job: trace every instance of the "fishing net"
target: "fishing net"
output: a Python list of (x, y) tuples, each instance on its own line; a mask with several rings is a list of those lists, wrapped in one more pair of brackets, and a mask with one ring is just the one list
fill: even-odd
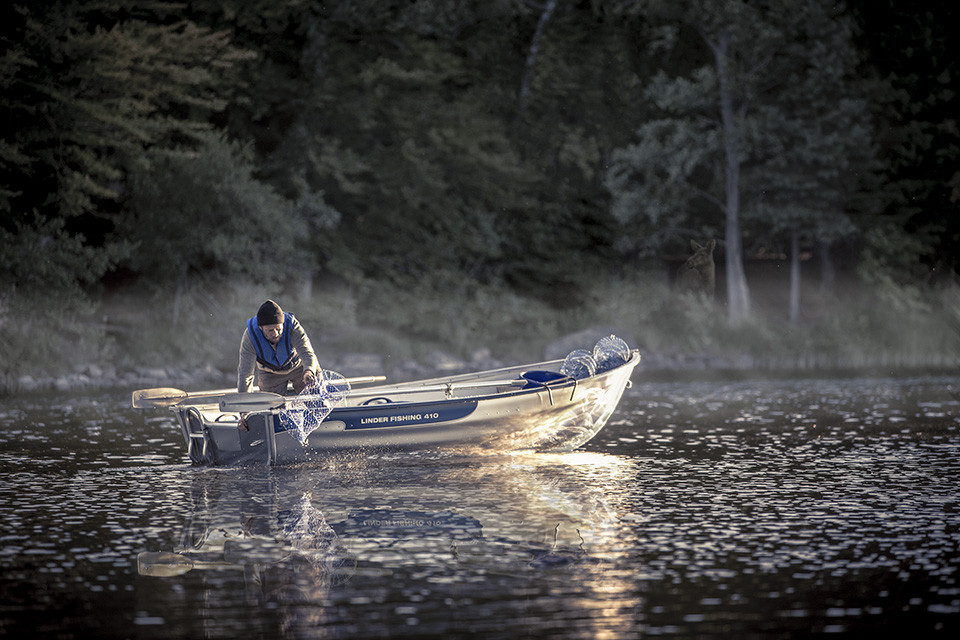
[(608, 371), (625, 363), (630, 359), (630, 351), (629, 347), (624, 340), (614, 335), (601, 338), (596, 344), (592, 353), (597, 365), (596, 369), (597, 373)]
[[(304, 492), (299, 500), (291, 509), (278, 511), (277, 518), (280, 548), (287, 552), (277, 566), (284, 568), (293, 575), (304, 578), (311, 586), (317, 584), (317, 580), (334, 584), (349, 580), (357, 565), (357, 560), (348, 553), (334, 529), (327, 521), (323, 513), (312, 505), (312, 493)], [(304, 574), (305, 569), (310, 573)]]
[(580, 379), (594, 375), (596, 372), (596, 362), (592, 354), (588, 351), (582, 349), (578, 349), (569, 353), (566, 357), (561, 367), (560, 372), (575, 379)]
[(627, 362), (630, 358), (631, 353), (629, 347), (625, 341), (614, 335), (601, 338), (595, 345), (592, 352), (584, 349), (577, 349), (569, 353), (563, 363), (560, 370), (562, 374), (578, 379), (584, 378), (613, 369)]
[(292, 546), (302, 551), (326, 550), (337, 537), (336, 533), (327, 522), (322, 512), (314, 507), (312, 503), (312, 494), (304, 493), (298, 502), (292, 509), (278, 512), (278, 521), (281, 528), (281, 536), (284, 541), (290, 542)]
[(279, 412), (280, 423), (287, 429), (291, 431), (301, 444), (305, 445), (309, 436), (335, 408), (344, 405), (350, 390), (349, 382), (339, 373), (327, 370), (321, 370), (316, 383), (307, 387), (295, 397), (287, 401), (285, 408)]

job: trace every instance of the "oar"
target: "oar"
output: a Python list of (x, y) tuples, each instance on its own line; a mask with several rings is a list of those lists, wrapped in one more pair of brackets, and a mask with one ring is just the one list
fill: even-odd
[(193, 569), (208, 569), (239, 568), (236, 564), (222, 560), (207, 560), (193, 559), (185, 555), (171, 552), (140, 552), (137, 558), (138, 574), (159, 577), (171, 577), (184, 574)]
[[(313, 550), (298, 548), (292, 544), (285, 544), (274, 541), (258, 541), (254, 538), (245, 540), (228, 540), (224, 542), (224, 559), (239, 565), (281, 565), (297, 557), (333, 564), (339, 560), (350, 562), (351, 556), (343, 557), (322, 548)], [(323, 571), (328, 575), (382, 577), (393, 575), (390, 569), (371, 567), (360, 568), (354, 565), (336, 567), (328, 566)]]
[[(205, 391), (189, 392), (174, 388), (154, 388), (134, 391), (132, 395), (132, 407), (137, 408), (161, 408), (170, 407), (189, 399), (201, 402), (205, 400), (213, 401), (226, 394), (236, 393), (234, 388)], [(349, 384), (359, 384), (384, 381), (386, 376), (361, 376), (363, 377), (345, 378)]]
[[(245, 570), (247, 566), (278, 563), (293, 555), (300, 555), (309, 559), (311, 555), (289, 547), (286, 552), (275, 557), (249, 558), (237, 558), (236, 562), (222, 561), (195, 561), (181, 554), (166, 552), (143, 552), (138, 555), (138, 574), (154, 577), (173, 577), (185, 574), (193, 569), (236, 569)], [(329, 575), (380, 577), (388, 577), (392, 575), (392, 570), (380, 568), (359, 568), (355, 566), (332, 568), (324, 571)]]
[(189, 398), (203, 398), (208, 397), (212, 399), (227, 393), (235, 392), (235, 388), (208, 391), (188, 392), (174, 388), (154, 388), (137, 390), (132, 393), (132, 407), (137, 408), (152, 408), (173, 406)]
[[(219, 407), (222, 412), (248, 412), (267, 411), (282, 407), (290, 400), (306, 401), (327, 399), (327, 396), (320, 394), (311, 394), (288, 397), (266, 392), (224, 394), (220, 399)], [(524, 386), (528, 381), (521, 378), (517, 379), (440, 384), (417, 387), (399, 388), (388, 391), (382, 388), (359, 392), (351, 391), (349, 395), (353, 397), (359, 397), (393, 395), (399, 396), (416, 393), (442, 391), (449, 393), (456, 389), (466, 389), (490, 387), (509, 387)]]
[(284, 406), (286, 402), (286, 398), (278, 394), (266, 392), (249, 392), (245, 393), (237, 393), (227, 394), (220, 397), (219, 404), (220, 411), (225, 412), (240, 412), (245, 413), (263, 411), (279, 408)]

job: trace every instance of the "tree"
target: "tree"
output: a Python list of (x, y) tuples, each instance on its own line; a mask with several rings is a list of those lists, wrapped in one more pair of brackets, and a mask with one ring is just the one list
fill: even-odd
[(173, 320), (178, 320), (177, 300), (188, 282), (195, 279), (222, 281), (238, 276), (253, 282), (271, 282), (286, 276), (298, 276), (312, 267), (311, 257), (302, 247), (307, 228), (302, 209), (253, 177), (252, 155), (247, 147), (224, 139), (221, 133), (201, 134), (201, 147), (193, 154), (165, 158), (141, 167), (133, 176), (130, 187), (129, 212), (118, 225), (117, 234), (134, 244), (135, 249), (123, 264), (152, 284), (176, 287)]
[[(0, 117), (8, 125), (0, 149), (0, 202), (4, 215), (0, 223), (7, 232), (16, 234), (51, 229), (78, 242), (44, 244), (46, 251), (82, 252), (90, 256), (89, 266), (97, 265), (101, 272), (77, 275), (99, 277), (112, 263), (91, 259), (100, 254), (118, 258), (124, 245), (106, 246), (123, 209), (129, 167), (146, 157), (188, 151), (202, 133), (210, 129), (209, 115), (225, 107), (234, 81), (231, 72), (237, 62), (251, 55), (232, 46), (228, 34), (203, 28), (177, 16), (181, 6), (162, 2), (76, 2), (9, 4), (4, 7), (3, 58), (0, 67)], [(66, 263), (51, 255), (50, 261)]]
[[(630, 9), (650, 20), (648, 52), (653, 55), (687, 46), (677, 68), (664, 70), (651, 82), (647, 94), (663, 115), (637, 129), (637, 141), (617, 152), (607, 180), (613, 194), (613, 211), (621, 220), (630, 220), (638, 214), (652, 222), (666, 221), (667, 233), (675, 234), (691, 223), (705, 224), (701, 213), (708, 205), (721, 212), (724, 229), (728, 314), (731, 321), (742, 321), (750, 312), (749, 291), (743, 268), (743, 224), (748, 223), (753, 233), (750, 202), (744, 197), (765, 191), (774, 164), (759, 165), (772, 156), (770, 149), (786, 149), (788, 144), (776, 122), (795, 121), (789, 135), (803, 131), (802, 119), (789, 100), (782, 99), (783, 79), (803, 80), (807, 86), (821, 82), (824, 70), (830, 66), (824, 46), (812, 46), (837, 17), (826, 0), (810, 0), (801, 4), (786, 0), (705, 2), (700, 0), (679, 4), (657, 0), (641, 0), (630, 4)], [(790, 184), (789, 168), (783, 166), (773, 172)], [(690, 46), (694, 37), (704, 46), (699, 52)], [(823, 177), (811, 172), (815, 184), (822, 184)], [(804, 22), (815, 17), (813, 32)], [(806, 153), (813, 153), (813, 145), (807, 145)], [(752, 207), (757, 215), (764, 207)]]
[[(464, 3), (428, 0), (414, 3), (361, 2), (323, 6), (304, 36), (302, 61), (285, 75), (308, 77), (299, 105), (273, 146), (263, 148), (262, 174), (286, 192), (294, 188), (292, 175), (302, 188), (323, 195), (323, 200), (341, 216), (342, 231), (338, 259), (328, 264), (332, 270), (411, 284), (433, 279), (455, 286), (500, 279), (505, 249), (516, 239), (513, 219), (536, 203), (541, 177), (526, 163), (506, 125), (513, 112), (514, 77), (489, 73), (491, 65), (506, 59), (510, 49), (503, 44), (516, 9), (513, 2)], [(333, 73), (316, 73), (318, 69), (337, 70)]]
[(580, 295), (595, 282), (584, 274), (595, 274), (598, 268), (621, 267), (626, 243), (615, 220), (610, 217), (609, 193), (603, 182), (611, 154), (649, 114), (643, 102), (642, 84), (636, 79), (646, 61), (635, 53), (634, 22), (611, 14), (612, 3), (528, 2), (522, 39), (518, 37), (517, 51), (524, 61), (518, 95), (522, 108), (513, 120), (510, 135), (526, 164), (538, 177), (536, 199), (507, 221), (517, 233), (509, 251), (515, 264), (511, 269), (518, 282), (538, 281), (545, 287), (560, 292), (559, 301), (568, 304), (572, 294)]
[(874, 79), (859, 74), (860, 58), (853, 41), (854, 23), (847, 14), (826, 12), (825, 8), (813, 3), (797, 8), (798, 26), (795, 39), (784, 43), (784, 54), (770, 61), (772, 82), (766, 87), (765, 108), (757, 111), (756, 139), (749, 144), (754, 151), (743, 185), (745, 216), (756, 223), (756, 235), (787, 248), (790, 258), (790, 323), (799, 322), (800, 300), (800, 245), (827, 247), (857, 231), (853, 219), (860, 197), (873, 182), (876, 167), (874, 138), (869, 98), (880, 87)]
[(884, 132), (877, 140), (883, 166), (882, 199), (871, 225), (878, 231), (866, 236), (870, 266), (865, 272), (890, 278), (902, 284), (927, 281), (941, 273), (960, 272), (960, 128), (956, 117), (960, 106), (960, 62), (955, 54), (955, 24), (960, 6), (938, 0), (919, 0), (908, 5), (890, 0), (851, 0), (852, 13), (862, 27), (857, 41), (866, 55), (865, 72), (879, 75), (887, 84), (885, 90), (876, 94), (878, 131)]

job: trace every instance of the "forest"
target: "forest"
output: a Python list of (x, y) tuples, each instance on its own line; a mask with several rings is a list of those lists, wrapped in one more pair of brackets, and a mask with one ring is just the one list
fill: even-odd
[[(70, 368), (82, 362), (234, 366), (243, 323), (268, 296), (295, 312), (323, 352), (377, 353), (400, 362), (436, 348), (464, 357), (482, 348), (505, 360), (539, 356), (547, 342), (585, 327), (613, 327), (651, 355), (706, 353), (722, 359), (840, 368), (854, 366), (955, 367), (960, 353), (960, 145), (957, 60), (949, 43), (957, 7), (950, 2), (877, 0), (244, 0), (13, 0), (3, 5), (0, 111), (0, 377)], [(676, 271), (699, 242), (715, 241), (715, 289), (689, 293), (678, 286)]]

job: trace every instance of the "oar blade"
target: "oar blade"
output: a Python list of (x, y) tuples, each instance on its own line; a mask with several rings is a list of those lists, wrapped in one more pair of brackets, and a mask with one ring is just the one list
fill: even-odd
[(172, 388), (154, 388), (133, 391), (132, 396), (132, 406), (135, 408), (146, 408), (169, 407), (174, 405), (180, 402), (186, 398), (188, 394), (183, 390)]
[(238, 393), (228, 394), (221, 397), (219, 403), (220, 410), (226, 412), (249, 412), (266, 411), (284, 406), (286, 399), (282, 396), (277, 394), (265, 392), (250, 392), (246, 393)]

